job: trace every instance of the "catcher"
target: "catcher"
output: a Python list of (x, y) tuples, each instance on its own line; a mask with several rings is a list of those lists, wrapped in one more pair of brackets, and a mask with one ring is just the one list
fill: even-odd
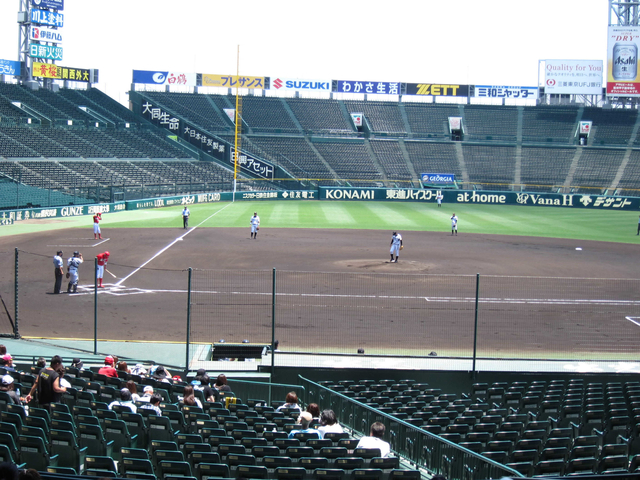
[(75, 251), (72, 257), (69, 258), (67, 263), (68, 265), (68, 271), (65, 278), (69, 279), (67, 293), (77, 293), (78, 279), (78, 268), (81, 263), (83, 263), (83, 258), (82, 254), (77, 251)]
[[(403, 241), (402, 236), (398, 233), (394, 231), (392, 237), (390, 245), (390, 252), (391, 258), (390, 262), (397, 263), (399, 259), (399, 253), (403, 248)], [(395, 261), (394, 258), (394, 252), (395, 254)]]

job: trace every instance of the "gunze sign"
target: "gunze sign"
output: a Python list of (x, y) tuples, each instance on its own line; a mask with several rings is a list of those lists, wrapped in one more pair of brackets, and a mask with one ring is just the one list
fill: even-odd
[[(545, 194), (506, 192), (447, 190), (443, 190), (443, 203), (458, 204), (468, 203), (506, 205), (550, 206), (570, 208), (594, 208), (620, 210), (640, 209), (640, 197), (629, 197), (579, 194)], [(319, 200), (355, 200), (436, 202), (437, 189), (413, 189), (343, 188), (319, 187)]]

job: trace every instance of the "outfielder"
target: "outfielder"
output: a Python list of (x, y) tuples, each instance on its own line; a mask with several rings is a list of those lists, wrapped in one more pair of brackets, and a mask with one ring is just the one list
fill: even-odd
[(442, 203), (443, 197), (443, 195), (441, 191), (438, 191), (436, 196), (437, 204), (438, 208), (440, 208)]
[(451, 225), (452, 231), (451, 235), (453, 236), (455, 232), (456, 237), (457, 236), (458, 230), (458, 218), (454, 212), (451, 218)]
[[(394, 231), (392, 237), (390, 245), (390, 249), (391, 261), (393, 263), (397, 263), (399, 258), (399, 251), (403, 249), (403, 243), (402, 236), (398, 233)], [(394, 252), (395, 254), (395, 261), (394, 258)]]
[(99, 221), (102, 220), (100, 211), (98, 213), (93, 216), (93, 219), (94, 239), (98, 239), (96, 238), (102, 239), (101, 232), (99, 224)]
[(252, 216), (250, 220), (251, 234), (251, 238), (256, 238), (257, 236), (257, 231), (259, 230), (260, 220), (259, 215), (258, 217), (257, 212), (254, 212), (253, 218)]
[(186, 205), (182, 211), (183, 223), (183, 227), (184, 229), (188, 228), (188, 223), (190, 212)]
[[(83, 258), (82, 254), (77, 251), (75, 251), (72, 257), (69, 258), (67, 263), (68, 265), (68, 270), (66, 275), (69, 280), (68, 286), (67, 293), (77, 293), (78, 278), (78, 271), (79, 265), (83, 263)], [(71, 291), (73, 286), (73, 292)]]
[(97, 272), (96, 277), (98, 280), (98, 287), (103, 288), (103, 278), (104, 270), (109, 258), (110, 253), (107, 251), (104, 252), (97, 255)]

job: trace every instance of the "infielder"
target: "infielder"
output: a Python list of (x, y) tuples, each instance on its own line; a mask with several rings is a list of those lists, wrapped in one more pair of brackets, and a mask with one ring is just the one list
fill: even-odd
[(184, 229), (188, 228), (188, 223), (190, 212), (186, 205), (182, 211), (183, 223), (183, 227)]
[[(68, 286), (67, 293), (77, 293), (78, 278), (78, 270), (79, 266), (83, 263), (83, 258), (82, 254), (77, 251), (75, 251), (72, 257), (69, 258), (67, 263), (68, 267), (67, 275), (66, 276), (69, 280)], [(73, 286), (73, 292), (71, 291)]]
[[(398, 233), (394, 231), (392, 237), (390, 245), (390, 249), (391, 261), (393, 263), (397, 263), (399, 258), (399, 251), (403, 249), (403, 243), (402, 236)], [(394, 252), (395, 254), (395, 261), (394, 258)]]
[(457, 237), (458, 229), (458, 218), (455, 213), (453, 213), (451, 219), (451, 224), (452, 232), (451, 234), (453, 237), (454, 233)]
[(258, 217), (257, 212), (254, 212), (253, 218), (252, 216), (250, 220), (251, 234), (251, 238), (256, 238), (257, 236), (257, 231), (259, 230), (260, 220), (259, 215)]
[(104, 252), (97, 255), (97, 272), (96, 277), (98, 280), (98, 287), (103, 288), (103, 278), (104, 270), (109, 258), (110, 253), (107, 251)]
[(438, 208), (440, 208), (442, 203), (443, 197), (443, 195), (441, 191), (438, 191), (436, 196), (437, 204)]
[(101, 232), (99, 224), (99, 221), (102, 220), (100, 211), (98, 213), (93, 216), (93, 219), (94, 239), (98, 239), (96, 238), (102, 239)]

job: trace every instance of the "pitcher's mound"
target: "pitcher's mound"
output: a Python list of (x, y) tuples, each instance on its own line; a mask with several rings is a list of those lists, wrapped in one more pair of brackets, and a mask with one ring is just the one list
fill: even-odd
[(334, 262), (335, 265), (342, 268), (346, 267), (355, 271), (366, 271), (386, 273), (427, 273), (436, 265), (427, 263), (408, 260), (403, 262), (402, 257), (397, 263), (393, 263), (388, 259), (344, 260)]

